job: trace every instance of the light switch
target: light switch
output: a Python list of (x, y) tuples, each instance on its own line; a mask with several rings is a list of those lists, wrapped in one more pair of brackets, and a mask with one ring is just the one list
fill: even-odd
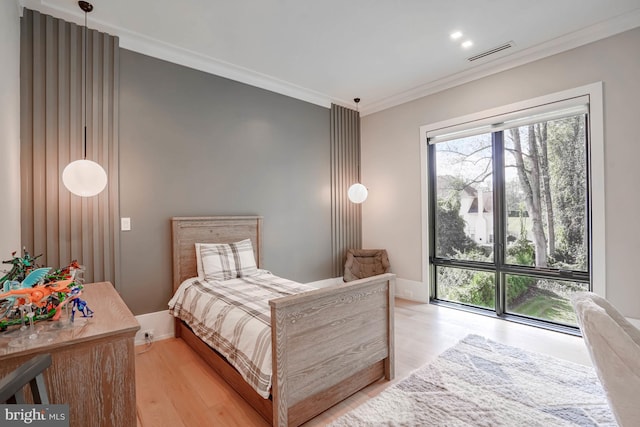
[(128, 217), (122, 217), (121, 220), (121, 231), (130, 231), (131, 229), (131, 219)]

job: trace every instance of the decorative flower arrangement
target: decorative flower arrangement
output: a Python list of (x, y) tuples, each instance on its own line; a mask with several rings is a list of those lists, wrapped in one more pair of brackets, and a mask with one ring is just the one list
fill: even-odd
[(77, 261), (72, 261), (68, 266), (55, 270), (49, 267), (39, 267), (35, 262), (41, 255), (33, 257), (24, 248), (22, 257), (16, 256), (16, 252), (12, 253), (12, 259), (1, 263), (12, 265), (11, 269), (0, 280), (0, 331), (5, 331), (9, 326), (31, 324), (38, 321), (47, 320), (59, 320), (64, 305), (71, 305), (72, 309), (70, 321), (73, 322), (76, 311), (80, 311), (83, 317), (92, 317), (93, 312), (80, 297), (83, 287), (78, 272), (83, 271)]

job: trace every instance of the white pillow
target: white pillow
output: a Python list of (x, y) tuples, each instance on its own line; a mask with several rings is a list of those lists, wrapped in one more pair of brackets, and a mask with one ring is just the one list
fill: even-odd
[(196, 243), (196, 253), (198, 277), (207, 281), (226, 280), (254, 275), (258, 273), (253, 251), (252, 244), (250, 239), (246, 239), (242, 241), (228, 244), (214, 244)]

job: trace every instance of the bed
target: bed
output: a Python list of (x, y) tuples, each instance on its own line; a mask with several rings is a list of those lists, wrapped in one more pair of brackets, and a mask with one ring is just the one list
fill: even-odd
[[(181, 338), (191, 347), (235, 390), (264, 418), (274, 426), (297, 426), (319, 414), (357, 391), (382, 378), (389, 380), (394, 378), (394, 358), (393, 289), (395, 277), (392, 273), (377, 276), (272, 299), (269, 303), (271, 314), (272, 374), (271, 396), (268, 400), (260, 396), (220, 354), (195, 335), (189, 326), (179, 319), (175, 320), (175, 336)], [(172, 217), (173, 271), (173, 293), (186, 280), (197, 276), (195, 243), (231, 243), (250, 238), (258, 269), (263, 267), (262, 238), (262, 216), (218, 216), (214, 217)]]

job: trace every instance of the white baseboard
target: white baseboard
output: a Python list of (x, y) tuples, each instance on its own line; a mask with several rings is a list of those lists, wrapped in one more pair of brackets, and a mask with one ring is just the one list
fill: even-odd
[[(417, 281), (413, 281), (396, 277), (395, 296), (401, 298), (418, 302), (422, 302), (426, 303), (429, 302), (429, 293), (427, 285)], [(309, 285), (318, 288), (322, 288), (344, 283), (342, 277), (335, 278), (331, 278), (307, 283)]]
[(174, 337), (174, 317), (170, 315), (168, 310), (161, 311), (135, 316), (141, 327), (135, 337), (135, 345), (145, 344), (144, 335), (148, 331), (153, 331), (153, 340), (155, 341)]
[[(421, 282), (404, 279), (396, 277), (395, 296), (401, 298), (418, 302), (429, 303), (429, 292), (427, 286)], [(307, 284), (317, 288), (321, 288), (343, 283), (342, 277), (333, 278), (307, 283)]]
[(423, 282), (415, 281), (400, 278), (396, 278), (395, 296), (401, 298), (413, 301), (427, 303), (429, 302), (429, 290), (427, 285)]
[[(429, 290), (427, 285), (421, 282), (404, 279), (400, 278), (396, 278), (395, 296), (400, 298), (418, 302), (429, 303)], [(629, 322), (637, 328), (640, 329), (640, 319), (625, 317)]]
[(633, 325), (637, 328), (640, 329), (640, 319), (630, 318), (631, 317), (626, 317), (627, 320)]
[(316, 288), (323, 288), (332, 286), (344, 283), (343, 278), (341, 277), (334, 277), (336, 278), (332, 278), (315, 281), (306, 283), (306, 284)]
[[(162, 311), (135, 316), (141, 327), (135, 338), (135, 345), (144, 344), (144, 333), (148, 331), (153, 331), (154, 341), (170, 338), (174, 338), (174, 317), (169, 314), (168, 310)], [(397, 297), (418, 302), (429, 303), (429, 293), (427, 285), (421, 282), (398, 278), (396, 278), (395, 296)], [(335, 283), (337, 279), (328, 279), (325, 281), (319, 281), (319, 287), (327, 286)], [(627, 320), (640, 330), (640, 319), (631, 318), (627, 317)]]

